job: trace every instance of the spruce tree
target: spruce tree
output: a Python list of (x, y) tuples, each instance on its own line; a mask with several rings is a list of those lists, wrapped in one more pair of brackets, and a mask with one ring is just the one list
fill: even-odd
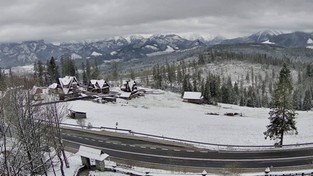
[(307, 111), (311, 109), (312, 107), (312, 94), (310, 89), (309, 89), (305, 91), (305, 94), (303, 102), (303, 110), (306, 110)]
[(57, 82), (58, 78), (59, 78), (59, 74), (58, 67), (55, 61), (54, 57), (51, 57), (51, 59), (47, 61), (47, 80), (48, 84), (53, 84), (51, 83)]
[[(117, 80), (118, 78), (118, 63), (114, 61), (111, 63), (112, 76), (113, 80)], [(88, 73), (86, 73), (87, 75), (88, 78)]]
[(86, 74), (87, 80), (90, 80), (91, 78), (91, 68), (89, 60), (86, 60)]
[(292, 95), (293, 88), (292, 84), (292, 80), (290, 74), (290, 70), (288, 69), (286, 64), (284, 64), (283, 67), (280, 72), (279, 76), (279, 80), (275, 89), (273, 99), (273, 107), (269, 113), (270, 117), (269, 116), (270, 123), (267, 127), (267, 131), (264, 132), (265, 138), (266, 140), (269, 136), (270, 139), (278, 139), (279, 141), (279, 145), (282, 146), (283, 144), (283, 140), (284, 134), (290, 131), (295, 131), (297, 135), (297, 130), (296, 126), (295, 117), (296, 114), (293, 108)]
[(43, 86), (44, 84), (44, 67), (42, 66), (42, 62), (39, 60), (35, 62), (34, 65), (34, 78), (37, 86)]
[(83, 84), (87, 85), (88, 81), (86, 72), (85, 68), (85, 64), (83, 62), (82, 65), (82, 76)]

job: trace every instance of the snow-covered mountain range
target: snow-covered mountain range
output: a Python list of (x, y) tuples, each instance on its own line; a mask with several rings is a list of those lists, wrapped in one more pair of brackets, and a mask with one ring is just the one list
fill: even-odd
[(270, 44), (288, 48), (309, 48), (313, 49), (313, 33), (297, 32), (283, 34), (283, 33), (275, 31), (262, 31), (249, 36), (231, 39), (226, 39), (220, 36), (216, 37), (209, 35), (200, 35), (194, 34), (190, 35), (160, 34), (148, 36), (134, 35), (126, 37), (113, 37), (95, 41), (86, 41), (59, 43), (50, 43), (42, 40), (34, 41), (27, 41), (16, 43), (0, 43), (0, 63), (1, 67), (6, 67), (30, 64), (39, 59), (44, 62), (52, 57), (54, 57), (58, 59), (62, 57), (69, 57), (73, 59), (84, 59), (95, 58), (100, 61), (115, 59), (122, 59), (147, 58), (165, 54), (181, 52), (188, 52), (194, 49), (207, 47), (220, 44), (228, 44), (257, 43)]

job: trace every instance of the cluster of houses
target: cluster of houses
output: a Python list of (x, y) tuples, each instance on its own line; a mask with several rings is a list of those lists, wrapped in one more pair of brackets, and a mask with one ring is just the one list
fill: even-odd
[[(49, 94), (53, 94), (59, 97), (60, 100), (64, 100), (68, 97), (76, 97), (80, 96), (82, 92), (88, 94), (102, 94), (103, 99), (108, 101), (113, 100), (117, 97), (125, 99), (130, 99), (134, 97), (142, 95), (144, 93), (138, 89), (136, 81), (132, 80), (124, 80), (120, 88), (121, 92), (117, 93), (110, 92), (110, 85), (106, 81), (102, 79), (98, 80), (93, 79), (89, 81), (87, 85), (80, 86), (80, 84), (75, 76), (67, 76), (58, 79), (58, 83), (51, 84), (48, 88), (38, 87), (34, 86), (32, 92), (34, 100), (38, 101), (39, 100), (43, 100), (45, 95)], [(184, 92), (183, 97), (182, 96), (184, 102), (187, 102), (201, 104), (203, 103), (203, 98), (201, 92)]]
[[(55, 83), (51, 84), (48, 88), (42, 87), (38, 87), (34, 86), (32, 92), (34, 100), (39, 101), (39, 100), (43, 100), (45, 95), (49, 94), (51, 95), (52, 94), (58, 96), (60, 100), (63, 100), (69, 97), (77, 97), (81, 95), (81, 93), (86, 93), (84, 94), (90, 95), (99, 94), (106, 95), (110, 94), (110, 86), (106, 81), (102, 79), (98, 80), (93, 79), (89, 81), (87, 85), (84, 85), (80, 84), (75, 76), (66, 76), (58, 79), (58, 83)], [(121, 89), (122, 93), (118, 94), (116, 94), (110, 95), (114, 97), (119, 96), (120, 98), (131, 99), (133, 95), (134, 95), (138, 92), (136, 81), (132, 80), (127, 80), (122, 82)], [(107, 97), (109, 96), (105, 96), (103, 97)]]
[[(115, 102), (116, 98), (120, 98), (129, 100), (134, 97), (141, 96), (146, 92), (138, 89), (136, 81), (132, 80), (127, 80), (123, 81), (119, 92), (110, 91), (110, 85), (106, 81), (102, 79), (98, 80), (90, 80), (87, 85), (81, 85), (75, 76), (66, 76), (58, 79), (58, 83), (51, 84), (48, 88), (38, 87), (34, 87), (32, 91), (34, 100), (38, 101), (44, 99), (46, 95), (54, 95), (60, 99), (58, 100), (63, 100), (74, 97), (79, 97), (83, 93), (87, 95), (98, 95), (96, 101), (103, 103), (104, 102)], [(184, 102), (194, 103), (199, 104), (203, 104), (203, 98), (201, 92), (184, 92), (183, 97), (182, 96)], [(76, 118), (86, 118), (86, 113), (72, 110), (69, 110), (71, 117)]]

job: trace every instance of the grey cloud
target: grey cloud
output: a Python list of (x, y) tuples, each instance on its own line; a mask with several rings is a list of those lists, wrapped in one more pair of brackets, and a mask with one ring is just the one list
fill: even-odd
[(117, 35), (160, 33), (181, 33), (186, 32), (203, 33), (207, 33), (229, 37), (234, 37), (251, 33), (266, 29), (272, 29), (284, 31), (309, 31), (313, 28), (313, 24), (310, 19), (313, 15), (313, 1), (305, 0), (294, 1), (292, 0), (268, 0), (262, 1), (252, 0), (238, 0), (234, 1), (228, 0), (148, 0), (95, 0), (91, 1), (81, 0), (27, 0), (0, 1), (0, 41), (14, 41), (38, 39), (43, 39), (51, 41), (60, 41), (90, 39), (100, 39), (108, 36)]

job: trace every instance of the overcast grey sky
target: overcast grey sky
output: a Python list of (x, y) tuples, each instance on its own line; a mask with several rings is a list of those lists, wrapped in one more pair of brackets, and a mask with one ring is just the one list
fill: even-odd
[(178, 33), (202, 33), (216, 35), (220, 35), (229, 38), (246, 35), (268, 29), (279, 30), (284, 32), (297, 31), (313, 32), (313, 0), (241, 0), (0, 0), (0, 41), (19, 41), (43, 39), (49, 41), (61, 41), (95, 39), (101, 39), (112, 36), (135, 34)]

